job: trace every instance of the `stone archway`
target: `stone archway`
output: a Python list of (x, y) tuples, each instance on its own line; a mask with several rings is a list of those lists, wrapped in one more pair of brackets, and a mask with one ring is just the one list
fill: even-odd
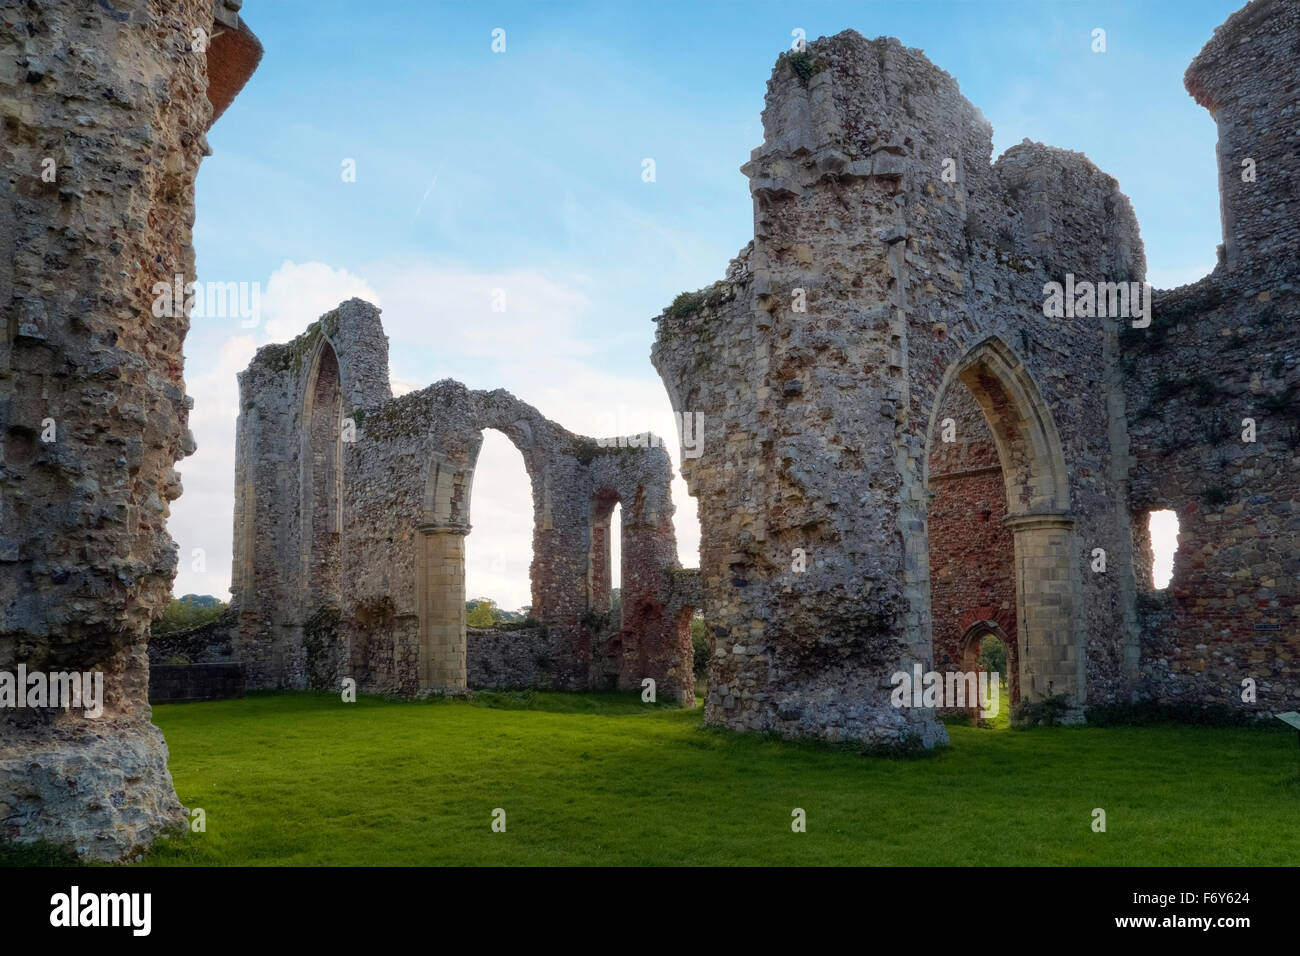
[(334, 346), (322, 334), (313, 353), (303, 395), (300, 463), (302, 532), (300, 539), (303, 584), (312, 607), (338, 606), (341, 598), (342, 576), (341, 534), (342, 456), (342, 429), (343, 409), (340, 366)]
[[(1019, 701), (1019, 655), (1016, 643), (1003, 626), (994, 620), (978, 620), (967, 627), (961, 639), (961, 670), (966, 673), (977, 673), (981, 670), (980, 663), (983, 641), (989, 637), (995, 638), (1006, 648), (1008, 675), (1007, 686), (1000, 691), (1002, 698), (1000, 706), (1014, 707)], [(971, 708), (972, 712), (980, 710), (977, 706)]]
[(335, 685), (340, 660), (337, 642), (343, 584), (342, 524), (343, 424), (342, 375), (337, 353), (329, 339), (322, 334), (311, 352), (301, 400), (299, 474), (300, 503), (299, 566), (303, 608), (315, 609), (309, 617), (293, 619), (290, 659), (275, 661), (275, 670), (289, 685), (325, 689)]
[(967, 387), (981, 410), (993, 440), (1005, 484), (1006, 514), (1002, 521), (1014, 540), (1015, 624), (1019, 691), (1022, 699), (1035, 700), (1064, 693), (1077, 713), (1084, 699), (1084, 661), (1081, 630), (1076, 619), (1078, 568), (1065, 457), (1051, 412), (1024, 365), (1002, 340), (991, 336), (968, 350), (949, 367), (938, 390), (931, 415), (929, 435), (933, 441), (939, 412), (952, 388)]
[(533, 533), (533, 561), (530, 570), (531, 607), (534, 617), (548, 617), (550, 610), (544, 590), (538, 587), (537, 561), (543, 535), (551, 530), (544, 473), (540, 481), (531, 429), (524, 420), (504, 421), (490, 416), (477, 423), (467, 438), (463, 460), (436, 452), (429, 457), (416, 548), (416, 609), (419, 620), (420, 688), (443, 691), (466, 690), (468, 683), (466, 588), (466, 538), (472, 530), (470, 511), (474, 476), (482, 443), (482, 431), (490, 428), (505, 435), (522, 455), (532, 491)]
[(415, 571), (416, 597), (415, 607), (419, 622), (419, 684), (421, 688), (443, 691), (465, 690), (466, 682), (465, 537), (470, 531), (468, 506), (473, 474), (472, 466), (435, 454), (429, 460), (422, 510), (423, 518), (417, 528)]

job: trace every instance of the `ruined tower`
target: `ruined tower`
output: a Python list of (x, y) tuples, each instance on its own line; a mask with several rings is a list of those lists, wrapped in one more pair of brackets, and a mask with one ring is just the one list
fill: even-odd
[(1141, 564), (1149, 569), (1151, 545), (1143, 523), (1150, 510), (1171, 509), (1179, 516), (1179, 538), (1172, 579), (1166, 590), (1139, 592), (1138, 611), (1142, 635), (1140, 694), (1177, 705), (1216, 705), (1263, 715), (1300, 708), (1300, 343), (1295, 336), (1300, 313), (1300, 105), (1295, 86), (1300, 67), (1300, 5), (1284, 0), (1254, 0), (1221, 25), (1185, 73), (1186, 88), (1215, 118), (1223, 235), (1216, 269), (1198, 282), (1157, 294), (1150, 328), (1129, 330), (1122, 338), (1122, 376), (1128, 440), (1133, 461), (1129, 501)]
[(1262, 276), (1276, 271), (1285, 261), (1295, 262), (1300, 241), (1300, 200), (1295, 183), (1300, 182), (1300, 155), (1295, 132), (1300, 119), (1297, 73), (1300, 57), (1295, 45), (1300, 8), (1283, 0), (1254, 0), (1220, 26), (1186, 71), (1184, 82), (1189, 92), (1214, 118), (1218, 132), (1217, 154), (1223, 237), (1221, 259), (1228, 272), (1246, 270)]
[(169, 502), (182, 493), (175, 462), (194, 450), (181, 366), (186, 314), (155, 314), (155, 283), (194, 280), (194, 179), (207, 147), (205, 131), (252, 73), (262, 49), (238, 15), (239, 0), (179, 4), (162, 0), (91, 4), (0, 1), (0, 166), (0, 312), (6, 323), (0, 346), (0, 671), (100, 672), (106, 697), (102, 716), (92, 720), (76, 710), (0, 709), (0, 837), (69, 845), (92, 859), (117, 859), (185, 821), (170, 778), (163, 735), (151, 724), (145, 647), (150, 621), (167, 602), (178, 556), (165, 527)]
[[(661, 316), (653, 355), (675, 409), (705, 414), (704, 455), (682, 467), (702, 523), (701, 588), (713, 645), (706, 719), (726, 726), (889, 743), (940, 743), (946, 735), (930, 711), (891, 706), (891, 675), (934, 665), (928, 527), (928, 460), (944, 405), (957, 390), (979, 406), (996, 449), (1006, 496), (1004, 526), (1013, 545), (1019, 684), (1025, 698), (1061, 697), (1077, 718), (1086, 699), (1126, 694), (1139, 670), (1130, 517), (1123, 506), (1126, 461), (1115, 375), (1120, 318), (1095, 316), (1064, 321), (1045, 314), (1044, 285), (1073, 274), (1093, 282), (1138, 282), (1146, 265), (1134, 215), (1115, 181), (1077, 154), (1025, 142), (991, 163), (991, 128), (947, 74), (893, 39), (868, 40), (848, 30), (781, 57), (768, 84), (763, 143), (744, 167), (754, 199), (755, 237), (716, 286), (680, 298)], [(1107, 574), (1087, 574), (1083, 559), (1096, 547), (1112, 555)]]
[[(991, 163), (990, 128), (949, 77), (914, 50), (847, 31), (780, 57), (767, 87), (763, 143), (744, 167), (754, 199), (755, 237), (715, 286), (679, 297), (659, 318), (653, 357), (675, 409), (705, 414), (704, 456), (682, 466), (702, 522), (701, 592), (713, 644), (706, 721), (785, 734), (933, 744), (945, 736), (930, 712), (893, 706), (891, 676), (916, 666), (970, 667), (974, 642), (988, 632), (1010, 641), (1015, 693), (1028, 702), (1053, 698), (1077, 721), (1087, 708), (1151, 698), (1195, 707), (1226, 706), (1257, 716), (1297, 706), (1300, 378), (1295, 340), (1297, 263), (1295, 83), (1300, 7), (1280, 0), (1254, 0), (1218, 30), (1187, 72), (1187, 88), (1217, 119), (1224, 239), (1219, 268), (1197, 284), (1144, 297), (1145, 260), (1135, 218), (1117, 183), (1080, 155), (1025, 141)], [(1166, 591), (1153, 588), (1147, 518), (1154, 508), (1175, 509), (1182, 524), (1173, 582)]]

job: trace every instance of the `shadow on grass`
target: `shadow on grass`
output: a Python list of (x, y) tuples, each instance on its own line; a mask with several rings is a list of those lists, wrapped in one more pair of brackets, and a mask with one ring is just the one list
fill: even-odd
[(0, 840), (0, 867), (68, 867), (85, 865), (78, 858), (72, 849), (43, 842), (22, 843)]
[(481, 690), (472, 692), (466, 701), (473, 705), (510, 710), (532, 710), (556, 713), (619, 715), (643, 714), (659, 710), (687, 710), (671, 700), (658, 700), (652, 703), (642, 701), (639, 691), (621, 692), (584, 692), (580, 693), (546, 692), (531, 690), (504, 690), (500, 691)]
[[(524, 710), (563, 714), (626, 716), (663, 711), (692, 711), (667, 698), (643, 703), (639, 691), (615, 692), (571, 692), (524, 690), (478, 690), (463, 694), (444, 696), (437, 695), (417, 700), (392, 695), (358, 694), (355, 702), (345, 706), (370, 709), (377, 707), (412, 708), (458, 704), (505, 710)], [(340, 694), (333, 691), (268, 690), (250, 692), (242, 698), (219, 701), (199, 701), (157, 705), (161, 708), (176, 708), (179, 713), (197, 704), (224, 707), (234, 714), (244, 710), (261, 711), (257, 702), (280, 698), (288, 710), (303, 712), (333, 710), (344, 704)]]

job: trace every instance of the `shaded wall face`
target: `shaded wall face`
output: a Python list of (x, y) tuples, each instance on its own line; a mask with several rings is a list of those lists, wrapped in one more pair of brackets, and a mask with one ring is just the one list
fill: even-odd
[[(1275, 263), (1278, 271), (1262, 290), (1254, 277), (1237, 283), (1234, 272), (1159, 295), (1153, 328), (1125, 342), (1129, 427), (1136, 464), (1132, 500), (1139, 549), (1145, 554), (1139, 583), (1143, 692), (1169, 702), (1213, 704), (1262, 713), (1300, 709), (1300, 445), (1300, 351), (1294, 333), (1300, 313), (1295, 263)], [(1174, 509), (1180, 526), (1172, 578), (1166, 589), (1156, 591), (1151, 581), (1147, 520), (1150, 510)]]
[(307, 473), (304, 482), (307, 491), (306, 504), (303, 513), (308, 530), (304, 537), (308, 544), (305, 564), (309, 588), (309, 600), (315, 607), (338, 606), (342, 591), (341, 520), (341, 445), (342, 409), (338, 363), (331, 347), (322, 352), (308, 408), (305, 415), (308, 447)]
[(616, 499), (610, 499), (606, 496), (600, 496), (593, 502), (590, 529), (590, 569), (588, 577), (588, 602), (591, 610), (597, 614), (609, 613), (611, 607), (612, 569), (612, 535), (622, 534), (622, 522), (613, 523), (613, 513)]
[[(164, 523), (182, 485), (173, 464), (193, 449), (182, 371), (182, 345), (188, 326), (182, 298), (160, 297), (158, 289), (196, 277), (191, 237), (194, 182), (210, 117), (206, 56), (186, 49), (193, 28), (212, 33), (212, 5), (140, 1), (119, 17), (94, 4), (0, 2), (0, 161), (5, 171), (0, 186), (0, 353), (0, 669), (101, 671), (107, 704), (101, 719), (6, 709), (0, 716), (0, 803), (7, 807), (0, 837), (41, 838), (82, 847), (93, 858), (116, 859), (184, 821), (166, 765), (166, 746), (149, 719), (145, 646), (149, 621), (168, 600), (177, 557)], [(33, 716), (39, 726), (17, 727)]]

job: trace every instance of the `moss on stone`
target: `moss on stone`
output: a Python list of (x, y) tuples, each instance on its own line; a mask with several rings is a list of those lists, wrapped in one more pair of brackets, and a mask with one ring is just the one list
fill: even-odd
[(666, 317), (674, 319), (682, 319), (699, 311), (706, 303), (708, 289), (703, 289), (693, 292), (681, 292), (667, 308), (664, 313)]
[(795, 75), (805, 85), (810, 78), (825, 69), (825, 64), (819, 60), (810, 52), (806, 50), (800, 51), (788, 51), (781, 55), (781, 59), (789, 63)]
[(1161, 296), (1152, 309), (1150, 325), (1144, 328), (1135, 328), (1127, 324), (1119, 331), (1120, 345), (1127, 350), (1153, 351), (1165, 345), (1170, 339), (1167, 333), (1185, 321), (1203, 317), (1224, 303), (1224, 292), (1218, 285), (1203, 280), (1195, 286), (1191, 286), (1177, 292)]
[[(706, 314), (733, 300), (736, 294), (735, 285), (728, 283), (720, 282), (693, 292), (684, 292), (678, 295), (663, 313), (663, 317), (672, 320), (683, 320), (689, 318), (704, 318)], [(713, 340), (717, 331), (715, 322), (697, 324), (692, 330), (699, 341), (707, 343)], [(663, 338), (672, 335), (671, 329), (661, 326), (660, 333)]]
[(338, 314), (335, 310), (310, 325), (305, 331), (288, 343), (267, 345), (259, 349), (254, 359), (255, 362), (279, 372), (293, 371), (296, 376), (301, 374), (304, 361), (314, 347), (322, 332), (324, 326), (326, 336), (337, 333), (338, 323)]
[(1208, 506), (1213, 507), (1217, 507), (1227, 503), (1230, 497), (1227, 491), (1219, 486), (1213, 486), (1205, 489), (1202, 496), (1203, 502)]

